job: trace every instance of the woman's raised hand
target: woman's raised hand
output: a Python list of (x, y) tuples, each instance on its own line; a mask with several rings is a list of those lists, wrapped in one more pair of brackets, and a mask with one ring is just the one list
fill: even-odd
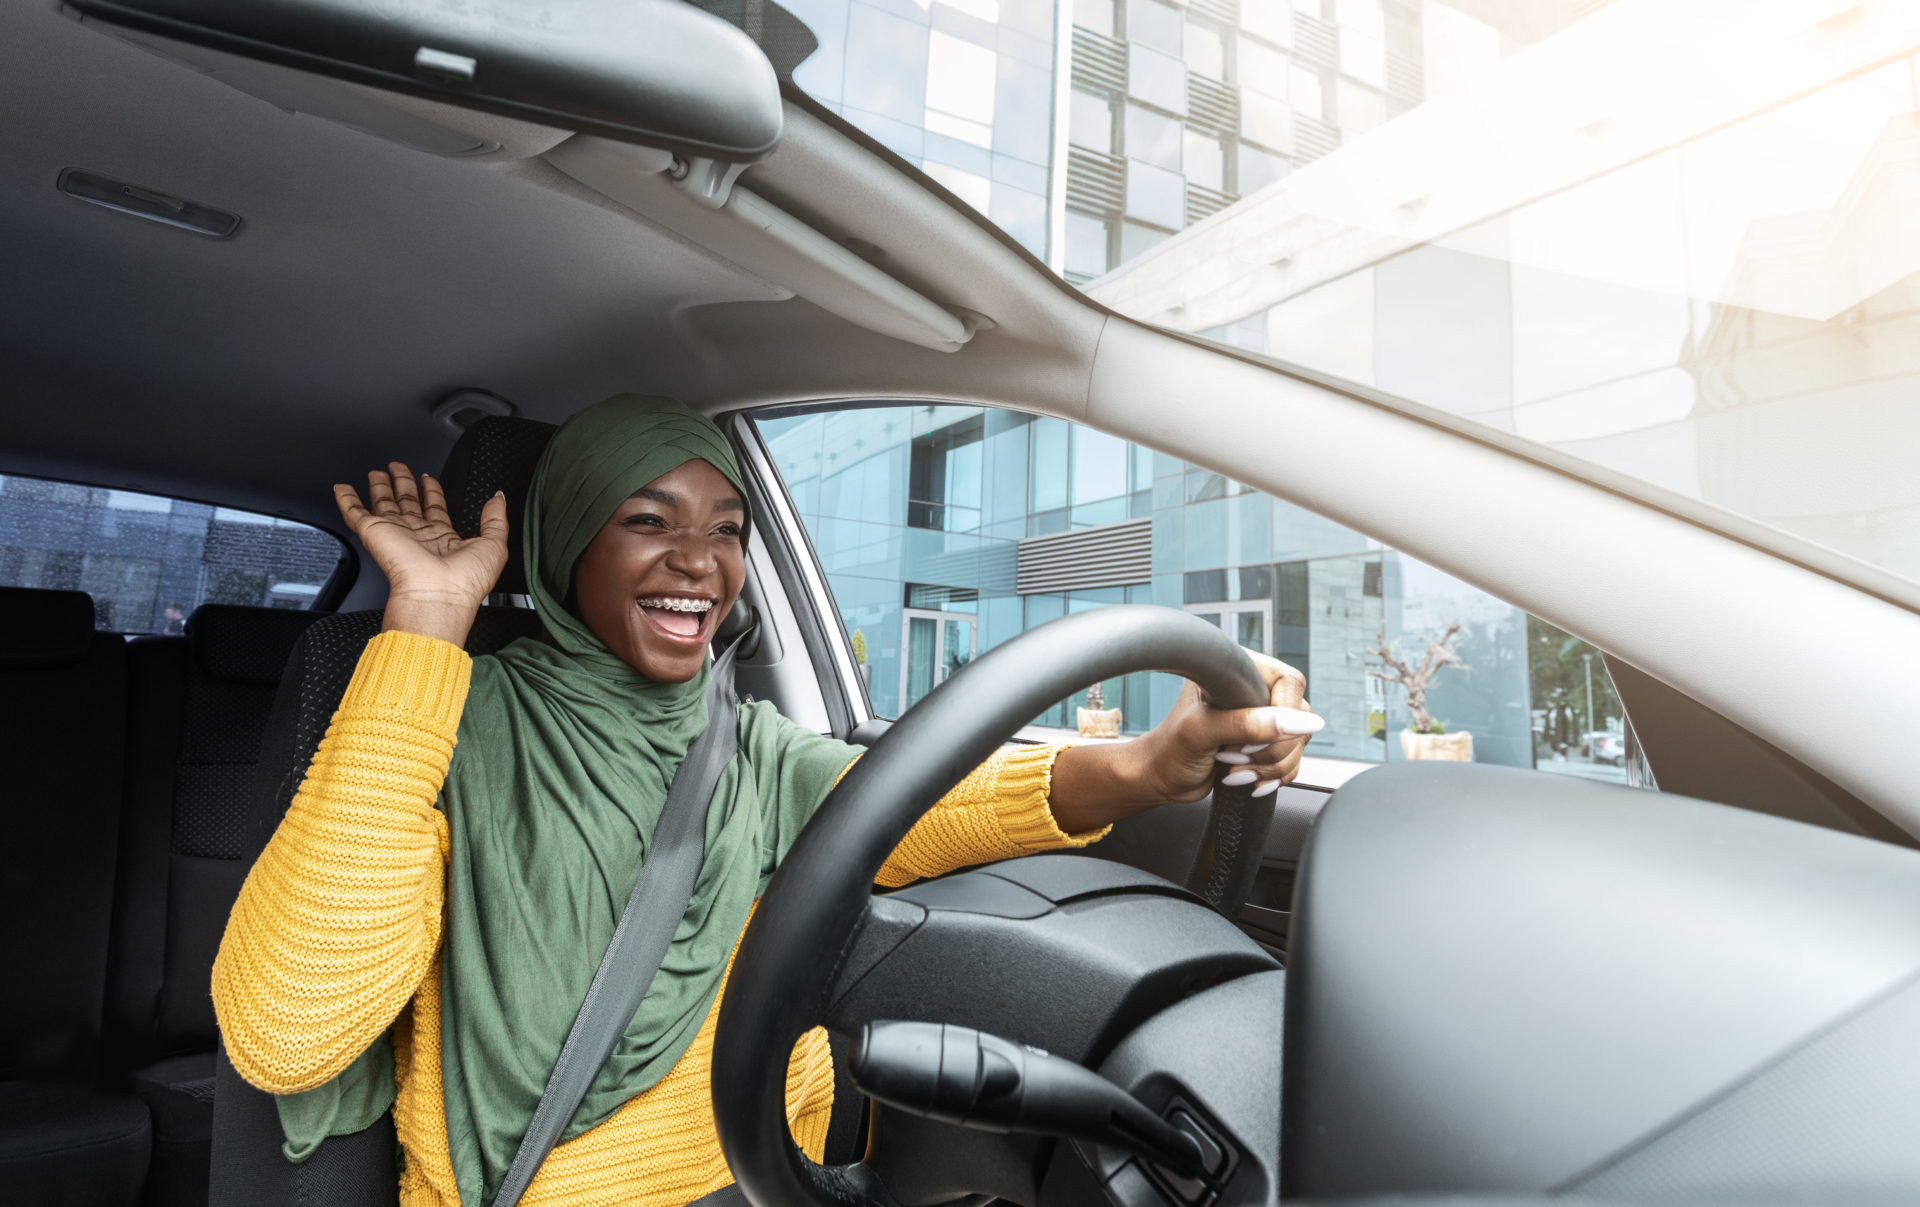
[(475, 616), (505, 566), (508, 555), (508, 522), (505, 496), (498, 493), (483, 506), (479, 536), (463, 539), (450, 521), (440, 483), (423, 473), (418, 484), (407, 465), (394, 461), (387, 470), (369, 472), (368, 502), (364, 504), (352, 485), (336, 484), (333, 491), (343, 519), (388, 579), (391, 588), (382, 630), (401, 630), (463, 644)]

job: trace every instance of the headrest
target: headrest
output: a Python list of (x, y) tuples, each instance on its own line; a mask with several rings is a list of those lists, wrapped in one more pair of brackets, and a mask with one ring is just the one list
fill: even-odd
[(495, 491), (505, 491), (509, 508), (510, 556), (494, 590), (500, 593), (528, 594), (519, 533), (523, 507), (536, 466), (557, 426), (521, 417), (496, 416), (480, 419), (462, 433), (447, 457), (440, 478), (453, 525), (466, 537), (478, 535), (482, 508)]
[(91, 597), (84, 592), (0, 587), (0, 668), (43, 668), (70, 665), (84, 660), (94, 637), (94, 606)]
[(206, 604), (193, 611), (185, 627), (200, 671), (211, 678), (260, 685), (277, 685), (296, 641), (324, 613), (287, 609)]

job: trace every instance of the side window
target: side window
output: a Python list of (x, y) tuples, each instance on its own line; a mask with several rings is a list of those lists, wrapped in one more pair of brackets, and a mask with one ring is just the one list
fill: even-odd
[(85, 591), (93, 597), (98, 629), (129, 634), (179, 634), (192, 611), (204, 602), (300, 609), (311, 608), (346, 562), (347, 550), (336, 537), (312, 526), (256, 513), (155, 495), (0, 474), (0, 585)]
[[(1247, 647), (1288, 661), (1308, 676), (1310, 702), (1329, 722), (1309, 751), (1319, 757), (1371, 762), (1449, 756), (1618, 781), (1627, 779), (1624, 715), (1598, 650), (1519, 609), (1318, 515), (1182, 461), (1069, 422), (992, 408), (920, 404), (761, 413), (755, 421), (820, 557), (877, 716), (897, 717), (978, 653), (1058, 616), (1117, 603), (1151, 603), (1192, 612)], [(1172, 675), (1135, 674), (1100, 685), (1106, 706), (1123, 710), (1122, 732), (1140, 734), (1164, 717), (1181, 685)], [(1035, 725), (1069, 731), (1084, 697), (1058, 702)]]

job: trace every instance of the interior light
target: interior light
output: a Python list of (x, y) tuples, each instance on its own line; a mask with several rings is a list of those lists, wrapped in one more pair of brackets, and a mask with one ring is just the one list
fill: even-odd
[(164, 193), (76, 168), (66, 168), (58, 175), (57, 186), (62, 192), (85, 202), (173, 227), (220, 239), (231, 237), (242, 224), (237, 214), (203, 205)]

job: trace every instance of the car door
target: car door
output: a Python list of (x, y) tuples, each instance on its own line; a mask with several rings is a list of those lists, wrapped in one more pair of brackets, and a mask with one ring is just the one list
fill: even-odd
[[(1297, 782), (1279, 790), (1262, 868), (1239, 924), (1275, 953), (1285, 949), (1294, 871), (1312, 821), (1332, 790), (1369, 767), (1426, 752), (1401, 736), (1419, 727), (1395, 666), (1419, 676), (1442, 635), (1458, 661), (1428, 668), (1423, 690), (1431, 724), (1469, 742), (1474, 760), (1649, 785), (1645, 767), (1615, 766), (1574, 742), (1561, 750), (1555, 732), (1632, 731), (1597, 651), (1515, 608), (1324, 518), (1158, 452), (1061, 419), (998, 408), (874, 400), (740, 413), (734, 431), (769, 497), (762, 538), (778, 546), (794, 611), (807, 613), (814, 665), (846, 732), (867, 741), (982, 651), (1060, 615), (1128, 602), (1182, 609), (1223, 628), (1246, 648), (1282, 658), (1308, 675), (1308, 698), (1330, 723), (1311, 745)], [(1122, 823), (1088, 852), (1183, 882), (1201, 841), (1210, 802), (1164, 805)], [(1121, 741), (1143, 733), (1165, 715), (1182, 684), (1170, 675), (1135, 673), (1099, 685), (1105, 707), (1121, 710)], [(1076, 740), (1082, 694), (1044, 710), (1015, 740)]]

